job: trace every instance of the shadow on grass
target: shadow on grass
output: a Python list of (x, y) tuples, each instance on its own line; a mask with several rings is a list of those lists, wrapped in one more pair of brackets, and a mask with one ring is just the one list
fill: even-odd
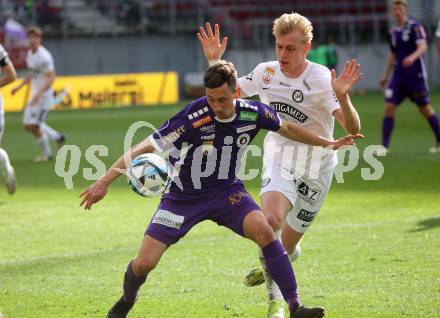
[(440, 216), (436, 217), (435, 217), (423, 220), (418, 222), (417, 224), (417, 228), (414, 229), (408, 232), (419, 232), (429, 230), (431, 229), (440, 227)]

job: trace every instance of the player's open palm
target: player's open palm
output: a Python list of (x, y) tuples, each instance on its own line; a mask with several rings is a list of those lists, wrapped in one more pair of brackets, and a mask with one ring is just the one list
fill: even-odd
[(196, 34), (201, 44), (204, 54), (208, 61), (219, 60), (223, 55), (225, 51), (227, 44), (228, 38), (224, 37), (220, 43), (220, 34), (219, 25), (215, 23), (215, 29), (213, 34), (211, 26), (208, 21), (206, 24), (206, 33), (202, 25), (199, 28), (199, 32)]
[(355, 145), (355, 139), (365, 138), (364, 137), (362, 134), (350, 134), (352, 135), (347, 135), (334, 141), (331, 147), (334, 150), (336, 150), (344, 146), (351, 145)]
[(80, 195), (83, 199), (80, 205), (80, 207), (84, 205), (84, 209), (89, 210), (90, 210), (91, 206), (99, 201), (104, 198), (104, 197), (107, 193), (107, 186), (106, 186), (98, 181), (99, 182), (96, 182), (88, 188), (82, 193)]
[(333, 89), (337, 95), (346, 95), (351, 89), (361, 78), (363, 74), (359, 72), (360, 66), (355, 59), (350, 60), (345, 63), (344, 68), (338, 78), (336, 75), (336, 71), (333, 69), (331, 72), (332, 79), (331, 83)]

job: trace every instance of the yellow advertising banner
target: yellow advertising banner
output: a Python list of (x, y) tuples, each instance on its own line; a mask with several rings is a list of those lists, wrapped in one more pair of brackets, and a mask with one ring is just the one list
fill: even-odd
[[(150, 73), (118, 74), (83, 76), (61, 76), (57, 77), (53, 86), (55, 95), (53, 108), (58, 109), (71, 109), (101, 107), (115, 107), (135, 105), (145, 105), (172, 104), (178, 102), (179, 97), (178, 90), (178, 76), (176, 72), (165, 72), (163, 73)], [(21, 111), (25, 106), (30, 95), (30, 91), (29, 87), (24, 87), (12, 97), (11, 90), (17, 84), (19, 79), (1, 90), (4, 100), (4, 107), (5, 111)]]

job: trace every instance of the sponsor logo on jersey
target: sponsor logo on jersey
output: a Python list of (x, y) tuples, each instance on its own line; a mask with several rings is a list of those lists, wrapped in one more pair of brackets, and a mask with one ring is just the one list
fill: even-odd
[(243, 134), (239, 136), (238, 137), (236, 141), (237, 146), (241, 148), (249, 144), (250, 140), (250, 135), (246, 133)]
[(212, 125), (208, 125), (200, 127), (200, 131), (203, 132), (210, 133), (215, 131), (215, 124), (210, 124)]
[(303, 180), (299, 179), (298, 180), (294, 180), (294, 181), (296, 185), (298, 195), (304, 200), (308, 202), (313, 205), (315, 204), (319, 197), (321, 193), (321, 191), (309, 187)]
[(300, 122), (303, 123), (308, 119), (308, 116), (298, 110), (294, 107), (290, 105), (280, 102), (271, 102), (270, 105), (276, 112), (288, 115)]
[(204, 141), (202, 144), (202, 151), (204, 155), (209, 155), (212, 151), (214, 147), (213, 144), (213, 140), (209, 140), (211, 141)]
[(275, 120), (275, 114), (269, 110), (268, 109), (264, 109), (265, 117), (267, 119)]
[(240, 133), (256, 129), (256, 125), (254, 123), (253, 125), (249, 125), (241, 127), (240, 127), (236, 129), (237, 133)]
[(184, 125), (182, 125), (167, 135), (163, 136), (161, 139), (162, 145), (165, 146), (166, 146), (176, 141), (185, 131)]
[(266, 67), (266, 68), (263, 74), (263, 81), (265, 84), (269, 84), (273, 78), (273, 77), (275, 73), (275, 69), (274, 69), (270, 67)]
[(298, 218), (299, 219), (305, 222), (312, 222), (317, 212), (313, 212), (305, 210), (306, 209), (301, 209), (298, 214), (297, 216)]
[(281, 86), (290, 87), (292, 86), (284, 82), (280, 81), (279, 84)]
[(192, 123), (193, 128), (197, 128), (206, 124), (212, 121), (212, 117), (208, 115), (209, 116), (206, 116)]
[(240, 203), (243, 198), (247, 197), (247, 193), (245, 192), (240, 191), (229, 195), (228, 199), (231, 205), (235, 205), (239, 203)]
[(192, 120), (193, 119), (198, 117), (209, 111), (209, 109), (206, 105), (203, 109), (199, 109), (198, 111), (194, 112), (193, 113), (188, 115), (188, 119)]
[(252, 105), (244, 101), (240, 101), (239, 103), (240, 107), (245, 108), (251, 109), (255, 111), (258, 111), (258, 107), (256, 105)]
[(257, 121), (258, 115), (258, 113), (247, 111), (240, 111), (240, 120), (251, 121)]
[(263, 188), (269, 184), (271, 180), (270, 178), (265, 178), (262, 180), (261, 187)]
[(173, 228), (178, 229), (180, 229), (183, 224), (184, 220), (184, 216), (177, 215), (169, 211), (165, 210), (158, 210), (156, 214), (154, 215), (153, 219), (153, 223), (161, 224), (162, 225)]
[(308, 91), (311, 91), (311, 87), (310, 86), (306, 81), (305, 78), (302, 82), (304, 86), (305, 86)]
[(303, 101), (304, 97), (303, 93), (302, 92), (302, 91), (297, 89), (296, 91), (295, 89), (292, 95), (292, 99), (296, 102), (299, 103)]
[(201, 136), (201, 139), (204, 140), (208, 141), (211, 140), (215, 139), (215, 134), (210, 134), (212, 135), (207, 135)]
[(253, 72), (254, 74), (253, 70), (252, 72), (248, 74), (245, 78), (247, 80), (252, 81), (253, 79)]

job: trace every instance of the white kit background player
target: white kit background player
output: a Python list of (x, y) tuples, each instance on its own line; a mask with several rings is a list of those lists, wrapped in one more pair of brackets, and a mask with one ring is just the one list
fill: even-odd
[[(0, 147), (0, 169), (5, 179), (6, 187), (9, 194), (13, 194), (16, 189), (16, 181), (14, 171), (7, 153), (4, 149)], [(16, 76), (16, 72), (14, 67), (8, 56), (8, 54), (4, 48), (0, 44), (0, 68), (2, 74), (0, 78), (0, 88), (4, 87), (15, 80)], [(4, 116), (3, 99), (0, 93), (0, 146), (1, 144), (2, 138), (4, 131), (5, 125)]]
[[(326, 138), (333, 139), (334, 117), (348, 133), (357, 134), (361, 130), (359, 117), (348, 96), (349, 89), (363, 76), (359, 71), (360, 65), (354, 60), (346, 62), (344, 69), (338, 78), (334, 70), (330, 71), (324, 66), (308, 61), (306, 56), (311, 47), (313, 26), (308, 19), (296, 13), (282, 15), (274, 21), (273, 32), (276, 42), (275, 52), (278, 60), (259, 64), (249, 75), (239, 78), (238, 83), (243, 97), (258, 95), (261, 101), (273, 107), (283, 119), (295, 122)], [(312, 223), (318, 213), (329, 190), (337, 160), (335, 152), (326, 152), (321, 159), (318, 175), (310, 176), (312, 161), (312, 148), (269, 132), (264, 141), (263, 174), (261, 189), (261, 207), (269, 223), (283, 243), (292, 260), (299, 255), (299, 242)], [(284, 318), (284, 305), (280, 291), (266, 271), (254, 269), (245, 277), (245, 285), (254, 286), (266, 280), (269, 299), (268, 318)], [(206, 23), (207, 32), (201, 26), (198, 37), (208, 62), (212, 65), (223, 55), (227, 44), (226, 36), (220, 43), (220, 34), (218, 24), (213, 34), (210, 24)], [(306, 173), (297, 175), (295, 170)]]
[(25, 129), (31, 133), (36, 138), (38, 146), (42, 149), (42, 155), (35, 158), (35, 162), (45, 162), (52, 160), (52, 153), (48, 138), (49, 137), (57, 143), (58, 148), (63, 144), (65, 139), (64, 135), (50, 127), (45, 122), (49, 112), (53, 104), (53, 94), (52, 85), (56, 77), (55, 73), (54, 62), (51, 54), (42, 44), (43, 33), (38, 27), (30, 27), (27, 32), (30, 50), (28, 51), (26, 60), (27, 66), (30, 72), (19, 85), (10, 92), (14, 94), (27, 84), (31, 83), (31, 96), (24, 111), (23, 122)]

